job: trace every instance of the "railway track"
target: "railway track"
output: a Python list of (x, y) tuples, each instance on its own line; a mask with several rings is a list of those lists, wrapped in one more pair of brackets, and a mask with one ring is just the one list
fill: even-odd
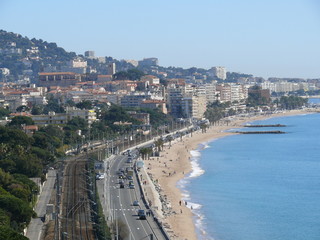
[(89, 196), (90, 190), (87, 189), (86, 162), (85, 158), (80, 158), (73, 161), (69, 161), (65, 167), (65, 171), (63, 183), (61, 225), (61, 239), (84, 240), (91, 240), (95, 239), (94, 235), (93, 226), (91, 219), (91, 212), (90, 201)]

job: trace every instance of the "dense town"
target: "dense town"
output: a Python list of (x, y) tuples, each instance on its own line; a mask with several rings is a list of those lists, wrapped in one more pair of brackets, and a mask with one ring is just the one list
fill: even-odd
[[(110, 57), (97, 57), (94, 51), (86, 51), (83, 55), (67, 52), (53, 43), (35, 39), (29, 39), (18, 34), (0, 31), (0, 150), (1, 154), (0, 159), (0, 216), (4, 219), (0, 224), (9, 228), (1, 230), (8, 234), (21, 233), (35, 214), (29, 206), (35, 204), (38, 191), (37, 187), (28, 177), (39, 178), (41, 182), (45, 182), (47, 170), (68, 153), (81, 151), (81, 147), (91, 141), (106, 141), (125, 136), (128, 141), (152, 135), (152, 131), (166, 133), (170, 133), (170, 125), (185, 125), (195, 123), (208, 125), (227, 117), (239, 114), (267, 112), (275, 112), (280, 110), (302, 108), (308, 103), (302, 96), (320, 95), (320, 79), (269, 78), (255, 77), (249, 74), (230, 72), (223, 66), (215, 66), (209, 69), (194, 68), (186, 69), (175, 67), (161, 67), (156, 57), (139, 60), (117, 60)], [(19, 219), (16, 215), (22, 215)]]

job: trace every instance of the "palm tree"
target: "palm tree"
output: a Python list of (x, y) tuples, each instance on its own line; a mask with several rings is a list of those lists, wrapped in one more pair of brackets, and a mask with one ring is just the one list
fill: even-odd
[(201, 123), (200, 127), (202, 131), (202, 133), (206, 133), (206, 128), (207, 130), (208, 125), (204, 123)]
[(173, 139), (171, 135), (168, 135), (166, 138), (167, 142), (168, 140), (171, 147), (171, 142)]
[(154, 142), (156, 147), (157, 147), (159, 153), (163, 148), (164, 142), (162, 138), (160, 138)]

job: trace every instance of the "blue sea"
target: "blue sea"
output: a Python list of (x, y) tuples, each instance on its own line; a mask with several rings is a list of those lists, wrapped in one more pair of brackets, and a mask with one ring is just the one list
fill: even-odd
[(178, 183), (184, 194), (184, 198), (193, 209), (198, 239), (235, 240), (320, 240), (320, 113), (276, 118), (254, 122), (254, 124), (283, 124), (287, 127), (266, 130), (283, 130), (287, 134), (233, 135), (201, 144), (197, 150), (191, 152), (193, 156), (192, 160), (193, 170), (190, 175)]

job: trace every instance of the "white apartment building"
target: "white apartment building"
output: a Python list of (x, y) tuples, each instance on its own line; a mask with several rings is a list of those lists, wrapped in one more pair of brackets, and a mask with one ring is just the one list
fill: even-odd
[(185, 118), (199, 119), (203, 118), (204, 113), (206, 110), (206, 98), (204, 95), (196, 96), (198, 95), (193, 95), (189, 97), (183, 97), (181, 102), (181, 106), (182, 114)]
[(218, 101), (219, 100), (221, 102), (228, 102), (228, 101), (232, 102), (237, 101), (239, 102), (246, 99), (248, 96), (248, 88), (244, 85), (229, 83), (231, 84), (220, 84), (216, 86), (216, 92), (219, 97)]
[(208, 83), (210, 84), (206, 84), (202, 85), (205, 91), (205, 94), (207, 103), (211, 103), (217, 100), (216, 93), (216, 85), (213, 83)]
[(70, 61), (69, 60), (68, 66), (72, 68), (86, 68), (87, 66), (87, 61), (82, 60), (84, 59), (78, 58), (76, 58), (74, 59)]
[(227, 76), (226, 73), (227, 75), (227, 71), (225, 67), (217, 66), (218, 67), (213, 67), (209, 70), (209, 74), (214, 77), (216, 77), (220, 79), (225, 80)]
[(72, 119), (76, 117), (79, 117), (86, 120), (90, 126), (93, 122), (97, 120), (96, 116), (96, 112), (93, 110), (84, 110), (73, 107), (70, 107), (66, 109), (66, 113), (61, 113), (49, 112), (48, 115), (43, 114), (41, 115), (32, 115), (31, 117), (37, 126), (38, 125), (43, 125), (54, 124), (56, 125), (61, 124), (65, 124)]
[(260, 85), (262, 89), (268, 89), (272, 92), (287, 92), (301, 90), (299, 89), (309, 90), (309, 84), (305, 82), (296, 83), (294, 82), (282, 81), (274, 82), (266, 81), (260, 84)]

